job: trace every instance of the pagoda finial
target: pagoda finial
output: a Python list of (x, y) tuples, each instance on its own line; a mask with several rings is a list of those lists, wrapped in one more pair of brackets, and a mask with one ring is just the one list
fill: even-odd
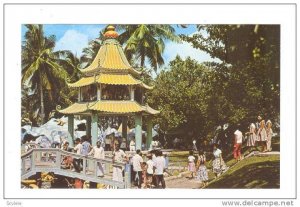
[(106, 39), (110, 38), (114, 39), (118, 37), (119, 36), (117, 32), (115, 31), (115, 27), (111, 25), (109, 25), (106, 29), (106, 33), (105, 31), (104, 36)]

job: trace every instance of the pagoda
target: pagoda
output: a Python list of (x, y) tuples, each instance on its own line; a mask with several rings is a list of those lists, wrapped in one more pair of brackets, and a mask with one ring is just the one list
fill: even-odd
[(142, 121), (146, 121), (147, 129), (146, 145), (148, 149), (152, 140), (152, 117), (160, 112), (144, 103), (144, 98), (145, 90), (153, 89), (138, 79), (141, 73), (133, 68), (128, 61), (120, 44), (117, 39), (118, 35), (113, 26), (108, 26), (104, 35), (104, 40), (95, 58), (89, 66), (81, 70), (83, 77), (75, 83), (69, 83), (68, 86), (72, 88), (78, 88), (78, 101), (66, 108), (58, 111), (68, 116), (69, 143), (73, 145), (74, 135), (74, 115), (79, 115), (87, 118), (87, 135), (91, 136), (93, 147), (98, 139), (98, 121), (99, 117), (106, 117), (115, 116), (122, 117), (122, 136), (127, 139), (127, 124), (129, 116), (134, 116), (135, 124), (135, 135), (136, 149), (142, 149)]

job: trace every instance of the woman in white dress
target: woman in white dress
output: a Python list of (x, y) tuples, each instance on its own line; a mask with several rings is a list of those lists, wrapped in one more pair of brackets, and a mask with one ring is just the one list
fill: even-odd
[(272, 123), (269, 119), (266, 123), (266, 127), (267, 125), (266, 130), (267, 137), (266, 142), (266, 150), (268, 151), (272, 151), (271, 142), (272, 137), (273, 133), (272, 128)]
[(265, 127), (265, 122), (263, 119), (260, 123), (260, 128), (258, 129), (257, 138), (258, 143), (262, 146), (262, 152), (266, 152), (266, 148), (267, 134)]
[(255, 146), (256, 138), (256, 128), (254, 123), (251, 123), (249, 127), (249, 132), (246, 133), (247, 136), (248, 134), (247, 143), (246, 141), (246, 146), (250, 147), (251, 148)]
[(215, 175), (217, 177), (221, 175), (221, 173), (225, 172), (228, 168), (225, 163), (222, 157), (222, 151), (218, 148), (217, 144), (214, 144), (213, 148), (213, 152), (214, 158), (212, 165), (213, 169), (213, 172)]

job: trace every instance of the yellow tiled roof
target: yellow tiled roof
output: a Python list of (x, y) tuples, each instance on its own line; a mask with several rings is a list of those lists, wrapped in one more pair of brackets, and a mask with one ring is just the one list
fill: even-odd
[(100, 48), (95, 58), (91, 64), (86, 68), (81, 70), (81, 72), (86, 73), (91, 73), (98, 72), (102, 70), (111, 70), (115, 71), (117, 70), (126, 71), (134, 73), (139, 73), (139, 72), (132, 68), (127, 59), (120, 44), (119, 43), (116, 39), (107, 39)]
[(94, 83), (108, 84), (115, 85), (139, 85), (147, 89), (152, 89), (154, 88), (145, 84), (141, 81), (136, 79), (129, 74), (99, 74), (101, 75), (90, 77), (84, 77), (82, 78), (78, 81), (74, 83), (68, 84), (70, 88), (71, 87), (81, 87), (93, 84)]
[(95, 84), (95, 77), (91, 76), (93, 77), (84, 77), (77, 81), (78, 82), (72, 83), (68, 83), (68, 86), (71, 87), (81, 87), (93, 84), (94, 82)]
[(109, 113), (119, 113), (117, 114), (126, 113), (132, 113), (141, 112), (143, 111), (143, 107), (136, 102), (134, 101), (112, 101), (106, 100), (104, 101), (97, 101), (86, 103), (75, 103), (66, 108), (62, 110), (59, 110), (60, 113), (67, 114), (77, 114), (82, 113), (93, 110), (96, 111), (104, 112)]
[(99, 101), (90, 108), (93, 110), (105, 112), (112, 113), (131, 113), (140, 112), (143, 110), (141, 105), (134, 101)]
[(60, 113), (65, 114), (75, 114), (82, 113), (87, 111), (91, 105), (95, 104), (95, 102), (90, 102), (88, 103), (75, 103), (64, 109), (60, 110), (58, 110)]
[(93, 110), (94, 111), (98, 111), (108, 113), (122, 114), (123, 113), (132, 113), (145, 112), (148, 114), (155, 115), (159, 113), (161, 113), (147, 105), (146, 106), (142, 106), (135, 101), (120, 101), (106, 100), (104, 101), (97, 101), (86, 103), (75, 103), (66, 108), (62, 110), (58, 110), (60, 113), (65, 114), (78, 114), (86, 112)]

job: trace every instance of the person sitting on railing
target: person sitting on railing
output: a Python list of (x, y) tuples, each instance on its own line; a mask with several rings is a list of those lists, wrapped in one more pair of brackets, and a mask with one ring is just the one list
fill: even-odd
[[(115, 162), (122, 162), (127, 161), (127, 157), (124, 151), (120, 149), (118, 143), (115, 147), (115, 151), (114, 149), (113, 154), (112, 161)], [(114, 165), (113, 168), (113, 180), (116, 181), (123, 182), (123, 178), (122, 171), (124, 170), (122, 166), (118, 166)]]
[[(99, 141), (97, 141), (96, 146), (95, 145), (89, 153), (89, 155), (94, 155), (94, 158), (99, 159), (105, 159), (105, 155), (103, 147), (101, 146), (101, 142)], [(103, 177), (104, 175), (104, 173), (103, 164), (99, 162), (97, 162), (96, 176), (97, 175), (99, 177)]]
[[(72, 171), (80, 172), (81, 171), (81, 167), (80, 166), (82, 163), (82, 159), (78, 158), (74, 158), (73, 160), (73, 164), (74, 168)], [(83, 155), (81, 154), (82, 152), (82, 145), (79, 138), (78, 137), (75, 141), (76, 146), (75, 146), (73, 150), (79, 155)]]

